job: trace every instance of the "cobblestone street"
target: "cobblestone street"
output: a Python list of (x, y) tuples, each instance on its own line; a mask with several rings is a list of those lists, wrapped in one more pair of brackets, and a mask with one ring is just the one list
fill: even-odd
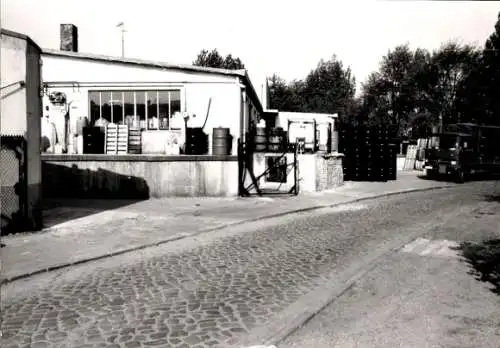
[(497, 187), (494, 182), (476, 182), (432, 192), (413, 193), (311, 212), (251, 223), (180, 240), (160, 246), (33, 277), (2, 286), (2, 347), (184, 347), (189, 348), (237, 346), (256, 328), (264, 326), (285, 309), (319, 286), (323, 277), (333, 269), (340, 269), (360, 257), (376, 250), (397, 236), (404, 236), (408, 228), (426, 222), (443, 223), (445, 214), (460, 214), (462, 210), (472, 209)]

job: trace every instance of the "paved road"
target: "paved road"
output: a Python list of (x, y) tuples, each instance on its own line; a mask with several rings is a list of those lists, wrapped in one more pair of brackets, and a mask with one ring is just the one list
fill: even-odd
[(473, 205), (458, 207), (456, 216), (444, 225), (436, 224), (418, 238), (399, 249), (385, 255), (377, 265), (302, 327), (294, 332), (279, 344), (278, 348), (293, 348), (312, 347), (319, 348), (350, 347), (365, 348), (406, 347), (461, 347), (500, 348), (500, 298), (492, 290), (496, 288), (490, 284), (481, 282), (470, 274), (471, 267), (463, 260), (459, 245), (463, 241), (479, 241), (492, 238), (500, 239), (500, 201), (483, 201)]
[(417, 234), (423, 234), (430, 224), (443, 224), (466, 211), (471, 211), (497, 188), (494, 182), (481, 182), (463, 185), (451, 189), (405, 195), (337, 208), (333, 208), (249, 224), (185, 239), (162, 246), (15, 282), (2, 287), (2, 347), (204, 347), (237, 346), (253, 337), (283, 312), (290, 309), (331, 276), (333, 270), (338, 274), (376, 252), (386, 249), (395, 239), (411, 239)]

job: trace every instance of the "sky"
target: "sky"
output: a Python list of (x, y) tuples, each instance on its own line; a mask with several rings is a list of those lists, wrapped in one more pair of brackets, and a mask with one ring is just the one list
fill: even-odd
[(360, 91), (360, 85), (372, 71), (377, 70), (381, 59), (388, 51), (398, 45), (407, 43), (413, 48), (419, 47), (435, 50), (444, 42), (451, 40), (482, 46), (494, 28), (500, 8), (500, 2), (478, 1), (444, 1), (310, 0), (306, 1), (280, 0), (177, 0), (1, 0), (1, 27), (27, 34), (43, 48), (59, 49), (59, 24), (72, 23), (79, 28), (79, 52), (121, 56), (121, 31), (116, 27), (119, 22), (125, 23), (125, 57), (153, 60), (182, 64), (191, 64), (201, 49), (217, 49), (223, 56), (229, 53), (242, 59), (257, 90), (266, 77), (276, 73), (287, 81), (305, 78), (321, 59), (329, 59), (334, 55), (353, 71)]

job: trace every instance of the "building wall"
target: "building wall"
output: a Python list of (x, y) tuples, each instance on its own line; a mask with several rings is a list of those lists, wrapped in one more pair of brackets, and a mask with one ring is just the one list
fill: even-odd
[[(20, 135), (25, 136), (27, 128), (26, 109), (26, 89), (21, 87), (18, 84), (8, 88), (2, 88), (1, 95), (1, 105), (0, 130), (3, 135)], [(27, 42), (23, 39), (2, 34), (1, 37), (1, 86), (3, 87), (18, 82), (26, 80), (26, 58)]]
[[(299, 188), (299, 192), (318, 192), (334, 188), (343, 185), (342, 155), (333, 155), (325, 156), (318, 154), (299, 154), (297, 155)], [(294, 172), (291, 165), (288, 169), (287, 182), (283, 183), (268, 182), (265, 177), (259, 178), (259, 187), (262, 189), (269, 189), (278, 190), (282, 192), (288, 192), (295, 184)], [(256, 178), (265, 172), (267, 168), (266, 157), (273, 156), (280, 156), (280, 154), (264, 153), (254, 153), (254, 173)], [(286, 155), (288, 165), (294, 162), (294, 156), (291, 152)], [(244, 186), (247, 187), (252, 183), (248, 175)]]
[[(9, 194), (7, 201), (2, 200), (2, 214), (13, 219), (12, 213), (19, 213), (22, 221), (21, 225), (12, 227), (16, 229), (39, 229), (42, 223), (41, 218), (41, 161), (40, 156), (41, 80), (40, 53), (39, 49), (29, 38), (2, 33), (1, 38), (1, 117), (0, 134), (5, 135), (12, 135), (24, 137), (27, 145), (26, 157), (22, 160), (26, 167), (26, 181), (20, 181), (20, 174), (19, 161), (12, 156), (3, 157), (1, 173), (9, 178), (8, 182), (2, 181), (2, 191)], [(24, 203), (27, 209), (20, 211), (20, 203)], [(14, 185), (21, 183), (20, 189), (16, 190)]]
[[(139, 90), (177, 88), (181, 88), (181, 110), (196, 115), (187, 125), (191, 127), (202, 127), (208, 111), (208, 118), (204, 130), (208, 135), (210, 143), (209, 148), (211, 152), (212, 129), (219, 126), (230, 128), (230, 132), (233, 137), (233, 147), (232, 154), (236, 154), (236, 144), (240, 134), (241, 100), (239, 83), (238, 79), (232, 76), (169, 70), (95, 61), (45, 55), (43, 59), (43, 78), (48, 84), (49, 88), (48, 92), (55, 91), (64, 92), (72, 103), (70, 114), (71, 119), (82, 116), (89, 117), (89, 109), (88, 92), (92, 90), (123, 90), (130, 89)], [(211, 108), (208, 110), (209, 99)]]
[(26, 93), (27, 97), (26, 102), (27, 114), (26, 118), (28, 123), (27, 131), (28, 157), (27, 174), (28, 188), (27, 192), (28, 214), (28, 218), (35, 222), (35, 228), (41, 227), (42, 192), (41, 187), (42, 174), (41, 169), (40, 147), (41, 145), (41, 122), (42, 112), (41, 89), (41, 61), (39, 49), (28, 43), (26, 65)]
[(44, 195), (48, 197), (95, 198), (139, 198), (185, 196), (238, 196), (238, 162), (235, 156), (220, 158), (213, 156), (156, 156), (134, 155), (123, 156), (101, 155), (43, 155), (43, 175)]

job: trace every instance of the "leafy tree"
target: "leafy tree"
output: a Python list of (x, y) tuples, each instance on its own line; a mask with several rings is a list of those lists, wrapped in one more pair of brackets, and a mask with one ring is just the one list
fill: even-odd
[(284, 80), (275, 74), (269, 79), (270, 107), (281, 111), (300, 112), (338, 113), (342, 121), (355, 116), (358, 106), (354, 100), (355, 90), (355, 80), (349, 68), (344, 68), (342, 62), (338, 61), (334, 55), (331, 60), (327, 61), (321, 60), (316, 68), (310, 72), (304, 80), (295, 80), (289, 83)]
[(196, 59), (193, 63), (193, 65), (198, 66), (227, 69), (232, 70), (244, 69), (245, 67), (240, 58), (234, 58), (230, 53), (225, 57), (221, 56), (217, 49), (210, 51), (203, 49), (198, 55)]
[(476, 58), (470, 73), (464, 80), (457, 93), (457, 99), (456, 108), (462, 119), (482, 123), (494, 125), (500, 125), (500, 101), (498, 97), (500, 94), (500, 12), (495, 26), (495, 30), (487, 40), (481, 53)]
[(303, 89), (304, 107), (305, 111), (323, 113), (337, 113), (340, 115), (346, 115), (353, 101), (355, 93), (355, 79), (351, 72), (350, 68), (344, 68), (343, 63), (334, 56), (328, 61), (321, 60), (316, 68), (309, 73), (304, 82)]
[(423, 49), (412, 50), (406, 45), (398, 46), (383, 57), (379, 71), (370, 75), (367, 81), (363, 86), (363, 99), (367, 114), (367, 121), (371, 123), (379, 123), (395, 125), (401, 135), (414, 128), (416, 134), (426, 133), (425, 128), (437, 123), (441, 117), (445, 123), (465, 120), (458, 111), (458, 101), (466, 99), (461, 91), (465, 83), (477, 65), (479, 54), (472, 46), (450, 42), (431, 54)]
[[(367, 82), (363, 86), (363, 93), (364, 103), (368, 110), (368, 122), (394, 125), (401, 133), (403, 128), (407, 126), (408, 120), (408, 116), (415, 108), (417, 97), (417, 88), (415, 76), (419, 70), (415, 68), (415, 54), (410, 49), (408, 45), (400, 45), (383, 57), (379, 71), (370, 75)], [(421, 59), (424, 54), (420, 50), (417, 58)]]
[(483, 57), (482, 61), (483, 67), (479, 77), (480, 89), (479, 94), (484, 97), (484, 102), (483, 106), (485, 111), (483, 116), (484, 122), (491, 124), (500, 124), (500, 101), (498, 97), (500, 92), (500, 12), (497, 17), (497, 21), (495, 25), (495, 31), (490, 35), (485, 44), (482, 55)]
[(275, 73), (269, 80), (270, 109), (277, 109), (281, 111), (296, 112), (301, 112), (305, 111), (303, 97), (303, 85), (302, 81), (292, 81), (291, 83), (287, 84), (285, 80), (281, 78)]
[(229, 54), (225, 57), (224, 61), (223, 66), (225, 69), (233, 70), (244, 69), (245, 67), (244, 65), (238, 57), (234, 58), (233, 58), (231, 54)]
[(464, 121), (457, 107), (459, 100), (461, 87), (469, 77), (477, 65), (479, 57), (479, 52), (473, 47), (469, 45), (461, 45), (451, 42), (444, 45), (432, 55), (430, 71), (426, 72), (430, 75), (430, 87), (428, 91), (429, 100), (428, 104), (434, 106), (430, 109), (441, 117), (444, 123), (450, 123), (460, 121)]

